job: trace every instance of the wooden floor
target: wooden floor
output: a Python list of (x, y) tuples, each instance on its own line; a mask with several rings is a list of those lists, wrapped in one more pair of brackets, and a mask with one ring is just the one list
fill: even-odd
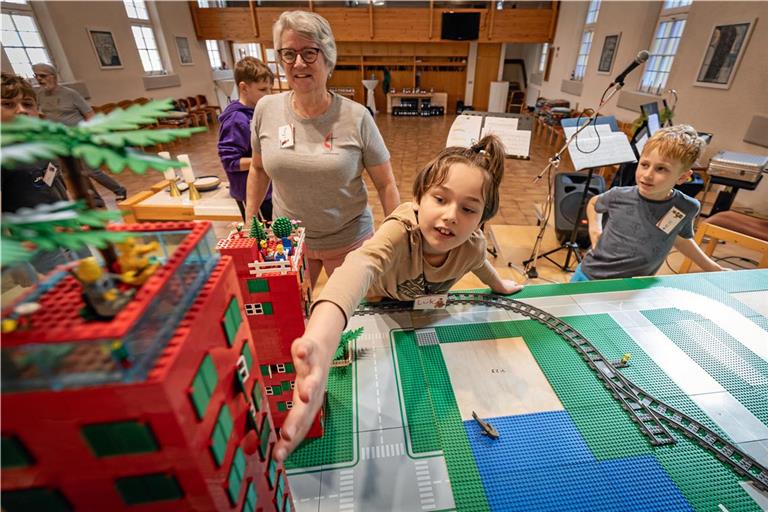
[[(522, 262), (529, 257), (538, 231), (536, 210), (546, 202), (548, 185), (545, 179), (534, 181), (554, 151), (542, 138), (533, 140), (530, 160), (507, 159), (505, 176), (501, 186), (501, 204), (499, 214), (488, 223), (498, 243), (500, 255), (492, 260), (502, 276), (531, 284), (545, 282), (567, 282), (571, 277), (557, 265), (544, 259), (537, 260), (536, 268), (541, 278), (527, 279), (521, 274)], [(375, 118), (390, 152), (395, 177), (403, 200), (410, 201), (412, 181), (419, 169), (443, 148), (454, 116), (422, 118), (409, 118), (380, 114)], [(197, 175), (214, 175), (225, 178), (225, 174), (218, 159), (216, 147), (218, 124), (208, 132), (194, 135), (191, 139), (179, 142), (169, 149), (173, 155), (188, 153)], [(150, 171), (144, 175), (136, 175), (126, 171), (115, 177), (127, 188), (129, 196), (147, 188), (162, 179), (161, 173)], [(378, 226), (384, 214), (374, 188), (367, 180), (374, 217)], [(717, 256), (743, 256), (755, 260), (755, 255), (734, 247), (718, 248)], [(470, 274), (456, 284), (456, 289), (481, 287), (482, 283)], [(670, 265), (661, 266), (660, 274), (672, 273), (679, 267), (680, 259), (678, 254), (672, 254), (668, 260)], [(542, 249), (547, 250), (557, 246), (552, 228), (546, 230)], [(109, 207), (115, 208), (114, 197), (108, 190), (100, 189)], [(226, 223), (217, 223), (217, 233), (226, 233)], [(563, 262), (565, 251), (552, 255), (556, 261)], [(561, 171), (567, 170), (567, 158)], [(325, 276), (321, 276), (319, 284), (323, 284)], [(737, 261), (741, 266), (750, 264)]]

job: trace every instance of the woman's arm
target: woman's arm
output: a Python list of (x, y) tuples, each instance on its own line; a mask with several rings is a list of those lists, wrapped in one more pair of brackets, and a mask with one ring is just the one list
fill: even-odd
[(384, 212), (385, 217), (389, 215), (400, 203), (400, 196), (392, 170), (391, 161), (388, 160), (382, 164), (367, 168), (367, 171), (371, 177), (381, 202)]
[(246, 218), (249, 222), (258, 211), (266, 195), (270, 183), (270, 179), (262, 165), (261, 155), (254, 152), (251, 159), (246, 190)]

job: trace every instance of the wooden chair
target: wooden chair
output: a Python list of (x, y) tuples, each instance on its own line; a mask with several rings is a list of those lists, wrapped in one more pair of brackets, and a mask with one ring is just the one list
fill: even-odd
[(182, 111), (187, 113), (189, 118), (194, 126), (199, 127), (202, 123), (208, 128), (208, 123), (207, 116), (204, 112), (193, 110), (188, 100), (189, 99), (181, 98), (176, 100), (177, 104)]
[(117, 103), (117, 107), (125, 110), (126, 109), (130, 107), (134, 104), (134, 100), (122, 100)]
[[(768, 268), (768, 221), (730, 210), (711, 216), (696, 228), (695, 242), (701, 246), (705, 236), (709, 239), (708, 243), (702, 248), (707, 255), (711, 257), (720, 240), (728, 243), (735, 243), (747, 249), (753, 250), (763, 254), (758, 264), (758, 268)], [(679, 273), (686, 273), (690, 271), (692, 261), (686, 257), (680, 267)]]
[(117, 108), (117, 104), (115, 103), (107, 103), (100, 106), (97, 106), (93, 107), (93, 110), (98, 113), (100, 113), (107, 114), (111, 112), (116, 108)]
[(214, 119), (216, 120), (222, 111), (221, 107), (214, 105), (209, 105), (206, 96), (199, 93), (196, 97), (198, 104), (199, 108), (210, 111), (214, 114)]
[(522, 113), (525, 108), (525, 103), (526, 93), (523, 91), (514, 91), (509, 94), (507, 103), (506, 112), (511, 113)]

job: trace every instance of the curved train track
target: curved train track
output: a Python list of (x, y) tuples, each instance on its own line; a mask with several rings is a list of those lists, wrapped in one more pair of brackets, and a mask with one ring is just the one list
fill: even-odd
[[(482, 305), (511, 311), (537, 321), (559, 335), (577, 351), (638, 427), (653, 445), (672, 444), (676, 442), (667, 425), (681, 433), (715, 455), (720, 460), (728, 465), (739, 475), (752, 480), (755, 487), (768, 492), (768, 470), (734, 445), (696, 420), (649, 394), (626, 377), (584, 336), (564, 321), (538, 308), (516, 300), (494, 295), (478, 293), (450, 293), (447, 305)], [(356, 311), (355, 315), (377, 314), (391, 312), (407, 312), (412, 310), (409, 302), (385, 302), (361, 305)]]

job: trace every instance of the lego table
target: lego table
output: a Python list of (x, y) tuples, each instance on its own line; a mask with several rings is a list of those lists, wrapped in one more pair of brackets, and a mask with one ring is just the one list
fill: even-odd
[(179, 198), (173, 198), (168, 191), (169, 182), (164, 180), (152, 186), (150, 190), (142, 191), (117, 204), (124, 213), (126, 222), (165, 221), (215, 220), (222, 221), (242, 221), (236, 202), (229, 196), (229, 184), (224, 181), (215, 190), (200, 192), (201, 200), (190, 202), (188, 192), (184, 191)]
[[(406, 311), (352, 317), (347, 329), (365, 328), (356, 342), (356, 359), (351, 366), (331, 369), (324, 438), (307, 441), (288, 460), (289, 478), (297, 511), (368, 510), (641, 511), (756, 511), (768, 508), (768, 496), (709, 452), (671, 428), (675, 443), (654, 447), (571, 345), (542, 324), (512, 311), (472, 305), (458, 305), (431, 312)], [(755, 270), (552, 285), (530, 286), (513, 298), (552, 314), (574, 327), (610, 360), (633, 354), (622, 374), (656, 398), (683, 412), (768, 468), (768, 270)], [(471, 411), (485, 419), (501, 434), (497, 441), (482, 435)]]

